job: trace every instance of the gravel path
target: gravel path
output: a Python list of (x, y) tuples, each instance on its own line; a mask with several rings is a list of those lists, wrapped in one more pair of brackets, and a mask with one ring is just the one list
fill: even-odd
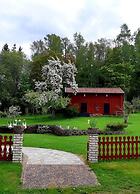
[(24, 157), (22, 179), (24, 188), (45, 188), (56, 187), (85, 186), (94, 186), (99, 184), (95, 175), (89, 168), (80, 158), (73, 154), (61, 151), (55, 150), (46, 149), (34, 148), (23, 148)]

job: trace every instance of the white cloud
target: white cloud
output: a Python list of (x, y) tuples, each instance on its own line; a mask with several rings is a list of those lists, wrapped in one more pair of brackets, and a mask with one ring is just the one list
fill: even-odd
[(127, 24), (132, 31), (133, 32), (137, 30), (140, 26), (139, 17), (140, 19), (140, 10), (139, 12), (140, 5), (140, 1), (138, 0), (122, 0), (120, 4), (120, 16), (122, 19), (123, 23), (127, 23)]
[(53, 33), (71, 38), (75, 32), (81, 32), (85, 39), (89, 41), (94, 41), (102, 37), (113, 38), (120, 32), (120, 27), (123, 23), (127, 23), (129, 27), (132, 31), (136, 30), (139, 26), (139, 18), (140, 14), (139, 10), (140, 4), (139, 0), (133, 0), (133, 2), (128, 0), (63, 0), (5, 0), (1, 0), (0, 13), (0, 24), (1, 28), (0, 33), (0, 44), (7, 43), (11, 44), (16, 43), (20, 45), (24, 48), (24, 51), (30, 55), (30, 51), (29, 51), (31, 42), (35, 40), (42, 39), (45, 35), (49, 33)]

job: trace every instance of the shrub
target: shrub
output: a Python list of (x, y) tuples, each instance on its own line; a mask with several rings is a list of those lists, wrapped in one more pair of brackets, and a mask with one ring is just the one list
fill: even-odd
[(94, 118), (94, 120), (92, 119), (93, 120), (88, 120), (88, 124), (90, 125), (90, 128), (96, 128), (97, 122)]
[(126, 129), (127, 125), (123, 123), (110, 123), (106, 125), (106, 131), (123, 131), (124, 129), (125, 127)]
[(2, 118), (7, 117), (7, 113), (5, 112), (0, 111), (0, 118)]
[(64, 116), (70, 118), (79, 116), (79, 112), (77, 107), (73, 106), (69, 107), (68, 107), (65, 109), (63, 111)]
[(24, 134), (25, 133), (33, 134), (31, 133), (37, 134), (38, 125), (32, 125), (30, 126), (26, 126), (28, 127), (24, 130)]
[(133, 111), (135, 112), (139, 112), (140, 110), (140, 97), (135, 97), (132, 99)]
[(13, 133), (13, 129), (10, 128), (10, 129), (6, 126), (1, 126), (0, 129), (0, 133)]

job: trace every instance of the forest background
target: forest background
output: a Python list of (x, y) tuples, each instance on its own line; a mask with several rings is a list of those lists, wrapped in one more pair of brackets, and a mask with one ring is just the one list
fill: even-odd
[(32, 55), (30, 60), (27, 58), (21, 47), (17, 48), (15, 43), (12, 48), (9, 48), (8, 43), (4, 45), (0, 53), (0, 101), (0, 107), (1, 111), (5, 111), (11, 106), (20, 106), (22, 111), (25, 114), (27, 106), (29, 109), (30, 105), (25, 98), (25, 94), (31, 91), (35, 91), (35, 81), (42, 81), (42, 68), (47, 65), (49, 60), (54, 59), (59, 60), (63, 63), (68, 63), (75, 64), (77, 69), (76, 82), (79, 87), (121, 87), (125, 93), (125, 99), (131, 102), (135, 98), (140, 96), (140, 28), (132, 34), (131, 31), (125, 23), (120, 27), (120, 32), (114, 40), (103, 38), (100, 39), (95, 42), (87, 42), (80, 33), (75, 33), (73, 36), (73, 41), (71, 41), (66, 37), (61, 37), (55, 34), (48, 34), (41, 40), (34, 41), (31, 46)]

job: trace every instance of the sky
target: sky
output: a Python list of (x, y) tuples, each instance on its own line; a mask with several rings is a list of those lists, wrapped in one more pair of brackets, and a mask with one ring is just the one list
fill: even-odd
[(82, 34), (86, 41), (97, 41), (97, 39), (104, 38), (113, 39), (120, 31), (120, 26), (125, 23), (126, 23), (133, 33), (135, 31), (140, 27), (139, 17), (140, 19), (140, 13), (139, 9), (140, 5), (140, 0), (75, 0), (0, 0), (0, 48), (6, 43), (12, 46), (15, 42), (19, 46), (21, 46), (28, 57), (32, 54), (30, 48), (33, 41), (42, 39), (45, 35), (54, 33), (62, 37), (68, 37), (72, 42), (74, 33), (78, 32)]

